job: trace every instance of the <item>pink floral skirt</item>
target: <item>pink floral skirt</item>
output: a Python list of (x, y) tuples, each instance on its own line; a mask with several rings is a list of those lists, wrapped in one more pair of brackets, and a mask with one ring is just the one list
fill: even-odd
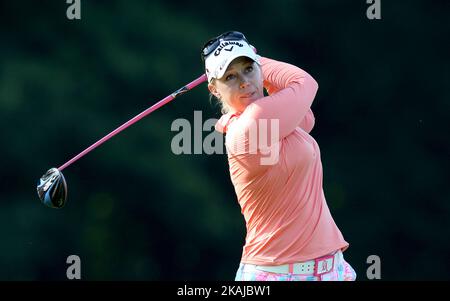
[(319, 276), (300, 274), (292, 274), (288, 273), (284, 274), (275, 273), (257, 270), (256, 265), (240, 263), (235, 279), (237, 281), (356, 281), (356, 271), (344, 260), (343, 255), (338, 257), (337, 261), (336, 261), (332, 270)]

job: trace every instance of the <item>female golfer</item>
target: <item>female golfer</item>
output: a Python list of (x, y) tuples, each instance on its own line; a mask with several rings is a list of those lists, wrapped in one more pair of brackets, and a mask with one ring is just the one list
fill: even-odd
[[(202, 50), (209, 91), (220, 101), (223, 115), (216, 124), (216, 130), (226, 134), (225, 146), (227, 150), (230, 174), (246, 224), (247, 233), (240, 264), (234, 280), (248, 280), (355, 280), (356, 274), (352, 267), (344, 260), (342, 252), (349, 247), (331, 216), (322, 188), (322, 168), (319, 146), (309, 134), (316, 121), (310, 108), (318, 88), (317, 82), (306, 72), (295, 66), (257, 55), (242, 33), (231, 31), (207, 41)], [(264, 96), (264, 87), (268, 95)]]

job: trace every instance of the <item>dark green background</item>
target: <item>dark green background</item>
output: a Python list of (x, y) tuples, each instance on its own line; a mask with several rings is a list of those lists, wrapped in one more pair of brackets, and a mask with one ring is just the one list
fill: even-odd
[(68, 204), (61, 210), (49, 209), (40, 203), (36, 193), (36, 182), (47, 169), (59, 166), (121, 124), (203, 73), (199, 52), (203, 43), (211, 37), (228, 30), (241, 30), (261, 55), (298, 65), (316, 78), (320, 87), (312, 107), (316, 117), (316, 125), (311, 134), (320, 144), (324, 171), (324, 191), (332, 213), (345, 238), (351, 245), (345, 255), (358, 274), (358, 280), (366, 280), (367, 256), (379, 255), (382, 280), (450, 280), (449, 108), (450, 100), (449, 35), (450, 1), (381, 1), (381, 20), (367, 20), (365, 1), (81, 1), (81, 20), (67, 20), (65, 1), (9, 1), (0, 3), (0, 280), (66, 280), (66, 258), (73, 254), (80, 256), (83, 280), (233, 280), (238, 266), (245, 235), (245, 226), (229, 177), (226, 155), (174, 155), (171, 151), (171, 123), (178, 118), (193, 120), (194, 110), (202, 110), (203, 120), (219, 117), (219, 108), (210, 102), (205, 84), (178, 98), (112, 139), (65, 170), (69, 191)]

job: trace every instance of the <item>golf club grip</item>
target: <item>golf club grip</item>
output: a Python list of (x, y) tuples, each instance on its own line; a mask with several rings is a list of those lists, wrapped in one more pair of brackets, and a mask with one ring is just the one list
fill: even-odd
[(178, 96), (192, 89), (203, 82), (208, 81), (205, 73), (195, 80), (184, 86), (168, 96), (161, 100), (157, 103), (142, 112), (130, 120), (120, 126), (90, 146), (80, 153), (58, 168), (59, 171), (61, 171), (85, 155), (111, 138), (130, 126), (148, 115), (159, 108), (171, 101)]

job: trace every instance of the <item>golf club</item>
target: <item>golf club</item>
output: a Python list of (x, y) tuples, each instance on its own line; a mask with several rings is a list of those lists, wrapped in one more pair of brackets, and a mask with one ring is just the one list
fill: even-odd
[(61, 208), (65, 205), (67, 198), (67, 186), (66, 181), (62, 173), (62, 171), (82, 157), (96, 148), (111, 138), (130, 126), (171, 101), (180, 95), (185, 93), (207, 80), (206, 74), (204, 74), (193, 81), (179, 89), (152, 106), (145, 110), (117, 128), (90, 146), (58, 168), (50, 168), (40, 179), (37, 186), (37, 193), (42, 203), (51, 208)]

